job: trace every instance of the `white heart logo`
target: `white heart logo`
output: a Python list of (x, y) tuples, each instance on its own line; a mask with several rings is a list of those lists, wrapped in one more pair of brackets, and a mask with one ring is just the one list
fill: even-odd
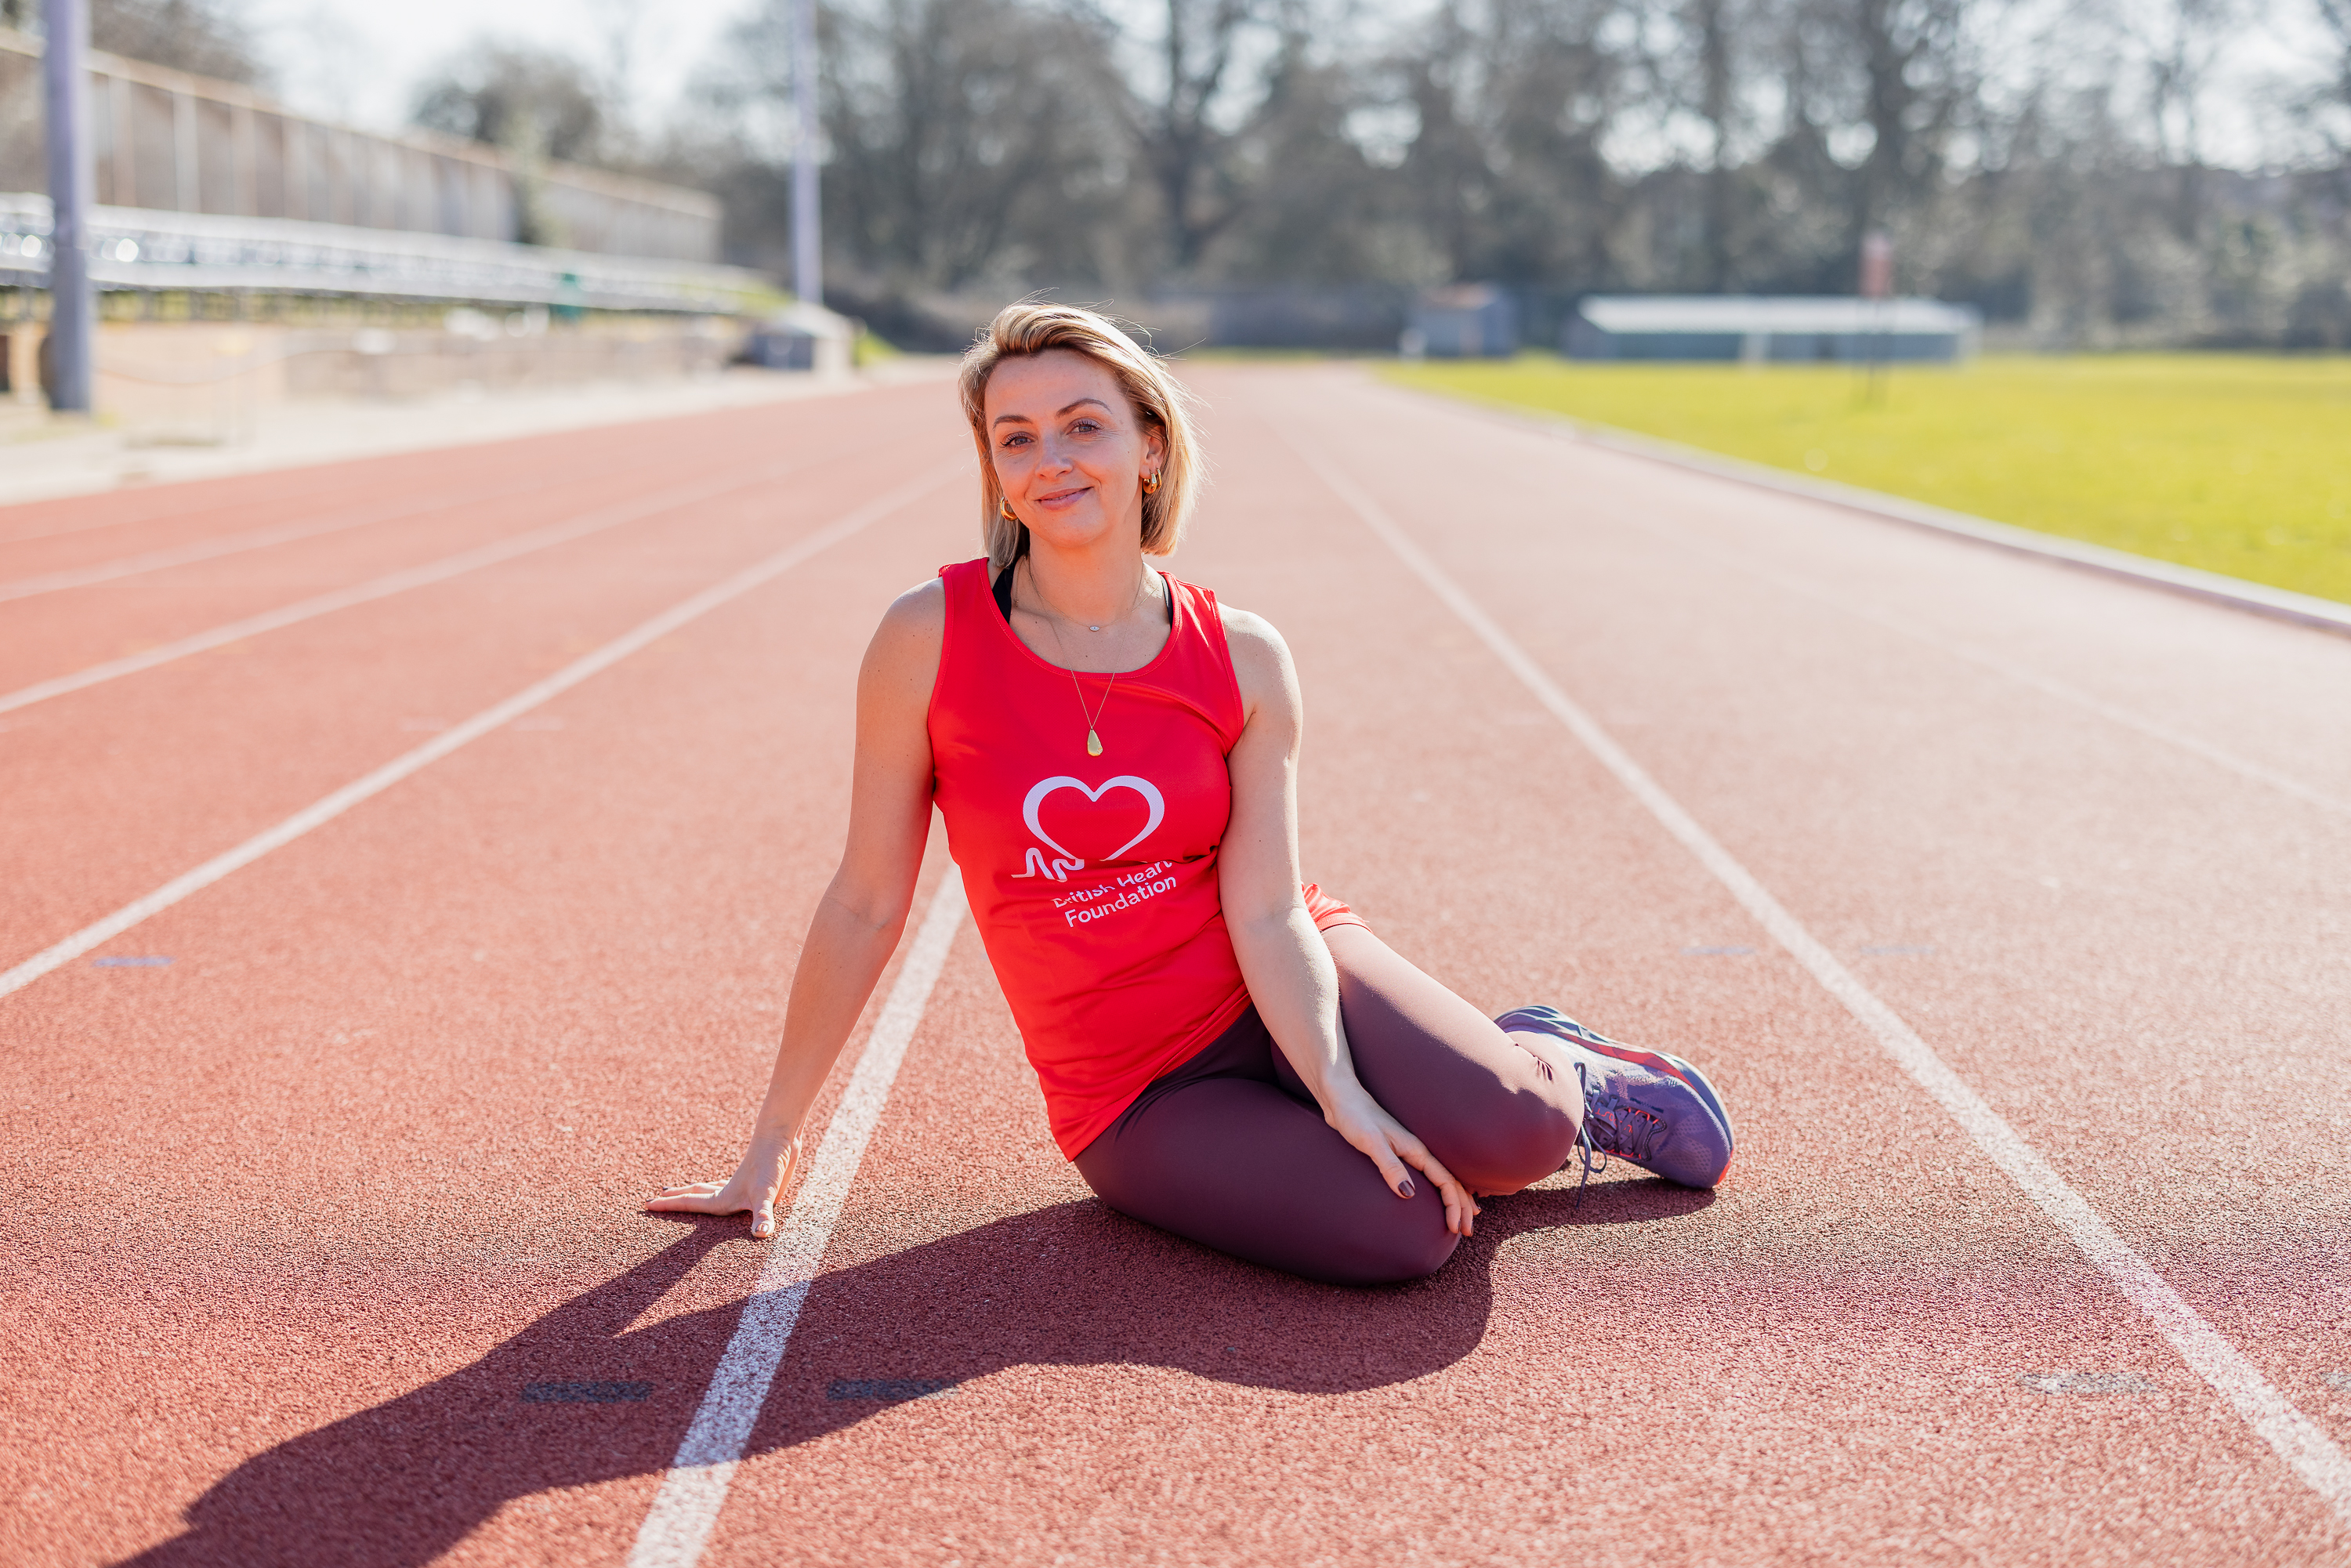
[(1047, 797), (1063, 788), (1074, 789), (1096, 803), (1112, 789), (1124, 787), (1142, 794), (1148, 807), (1149, 816), (1143, 830), (1103, 860), (1115, 861), (1151, 834), (1164, 820), (1164, 800), (1155, 785), (1138, 776), (1123, 775), (1110, 779), (1098, 788), (1089, 788), (1082, 780), (1070, 776), (1059, 776), (1040, 780), (1029, 791), (1024, 802), (1024, 821), (1030, 832), (1065, 859), (1083, 862), (1044, 832), (1040, 822), (1040, 808)]

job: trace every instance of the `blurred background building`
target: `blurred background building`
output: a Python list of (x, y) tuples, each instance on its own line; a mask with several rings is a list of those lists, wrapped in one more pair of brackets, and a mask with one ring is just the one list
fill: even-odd
[(1716, 296), (1593, 296), (1582, 298), (1564, 335), (1563, 350), (1572, 358), (1599, 360), (1721, 361), (1760, 364), (1777, 362), (1957, 362), (1975, 352), (1980, 331), (1980, 317), (1972, 308), (1921, 299)]

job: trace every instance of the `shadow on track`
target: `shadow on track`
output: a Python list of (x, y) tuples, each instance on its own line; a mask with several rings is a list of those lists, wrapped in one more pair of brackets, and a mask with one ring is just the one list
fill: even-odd
[[(1437, 1275), (1406, 1285), (1365, 1289), (1318, 1285), (1228, 1259), (1083, 1201), (1023, 1214), (822, 1277), (804, 1309), (747, 1451), (768, 1453), (850, 1427), (914, 1391), (977, 1380), (1015, 1366), (1122, 1364), (1172, 1367), (1231, 1384), (1302, 1393), (1357, 1392), (1424, 1376), (1465, 1357), (1482, 1339), (1492, 1301), (1490, 1266), (1497, 1248), (1513, 1236), (1557, 1227), (1617, 1224), (1692, 1214), (1712, 1195), (1641, 1180), (1594, 1186), (1579, 1209), (1569, 1191), (1543, 1191), (1489, 1201), (1478, 1232)], [(666, 1469), (736, 1322), (737, 1303), (629, 1328), (715, 1247), (743, 1239), (738, 1219), (684, 1221), (687, 1233), (626, 1273), (559, 1307), (464, 1370), (287, 1442), (246, 1460), (189, 1507), (185, 1532), (127, 1562), (137, 1568), (342, 1564), (405, 1568), (434, 1561), (513, 1499)]]

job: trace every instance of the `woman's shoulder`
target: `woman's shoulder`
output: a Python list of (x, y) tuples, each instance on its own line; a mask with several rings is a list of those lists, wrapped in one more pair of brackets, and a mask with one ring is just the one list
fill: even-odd
[(1280, 632), (1265, 617), (1218, 601), (1217, 608), (1246, 710), (1254, 715), (1270, 698), (1285, 709), (1295, 706), (1296, 678), (1290, 652)]
[(944, 581), (935, 576), (898, 594), (884, 611), (871, 643), (871, 656), (886, 662), (909, 661), (935, 666), (944, 640), (946, 618), (946, 595)]
[(1262, 616), (1219, 600), (1217, 604), (1218, 618), (1227, 642), (1238, 661), (1246, 656), (1256, 659), (1270, 658), (1281, 664), (1288, 661), (1287, 644), (1272, 623)]

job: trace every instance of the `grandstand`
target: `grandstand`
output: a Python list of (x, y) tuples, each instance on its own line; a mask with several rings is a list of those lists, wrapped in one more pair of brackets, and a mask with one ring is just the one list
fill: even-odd
[[(386, 136), (302, 116), (245, 88), (99, 53), (90, 54), (90, 131), (98, 205), (91, 225), (93, 281), (103, 293), (225, 295), (246, 315), (256, 300), (298, 298), (659, 312), (733, 313), (773, 294), (764, 276), (717, 264), (721, 206), (707, 193), (562, 163), (517, 158), (502, 150), (418, 131)], [(49, 246), (38, 39), (0, 28), (0, 290), (45, 287)], [(519, 244), (527, 230), (549, 245)]]

